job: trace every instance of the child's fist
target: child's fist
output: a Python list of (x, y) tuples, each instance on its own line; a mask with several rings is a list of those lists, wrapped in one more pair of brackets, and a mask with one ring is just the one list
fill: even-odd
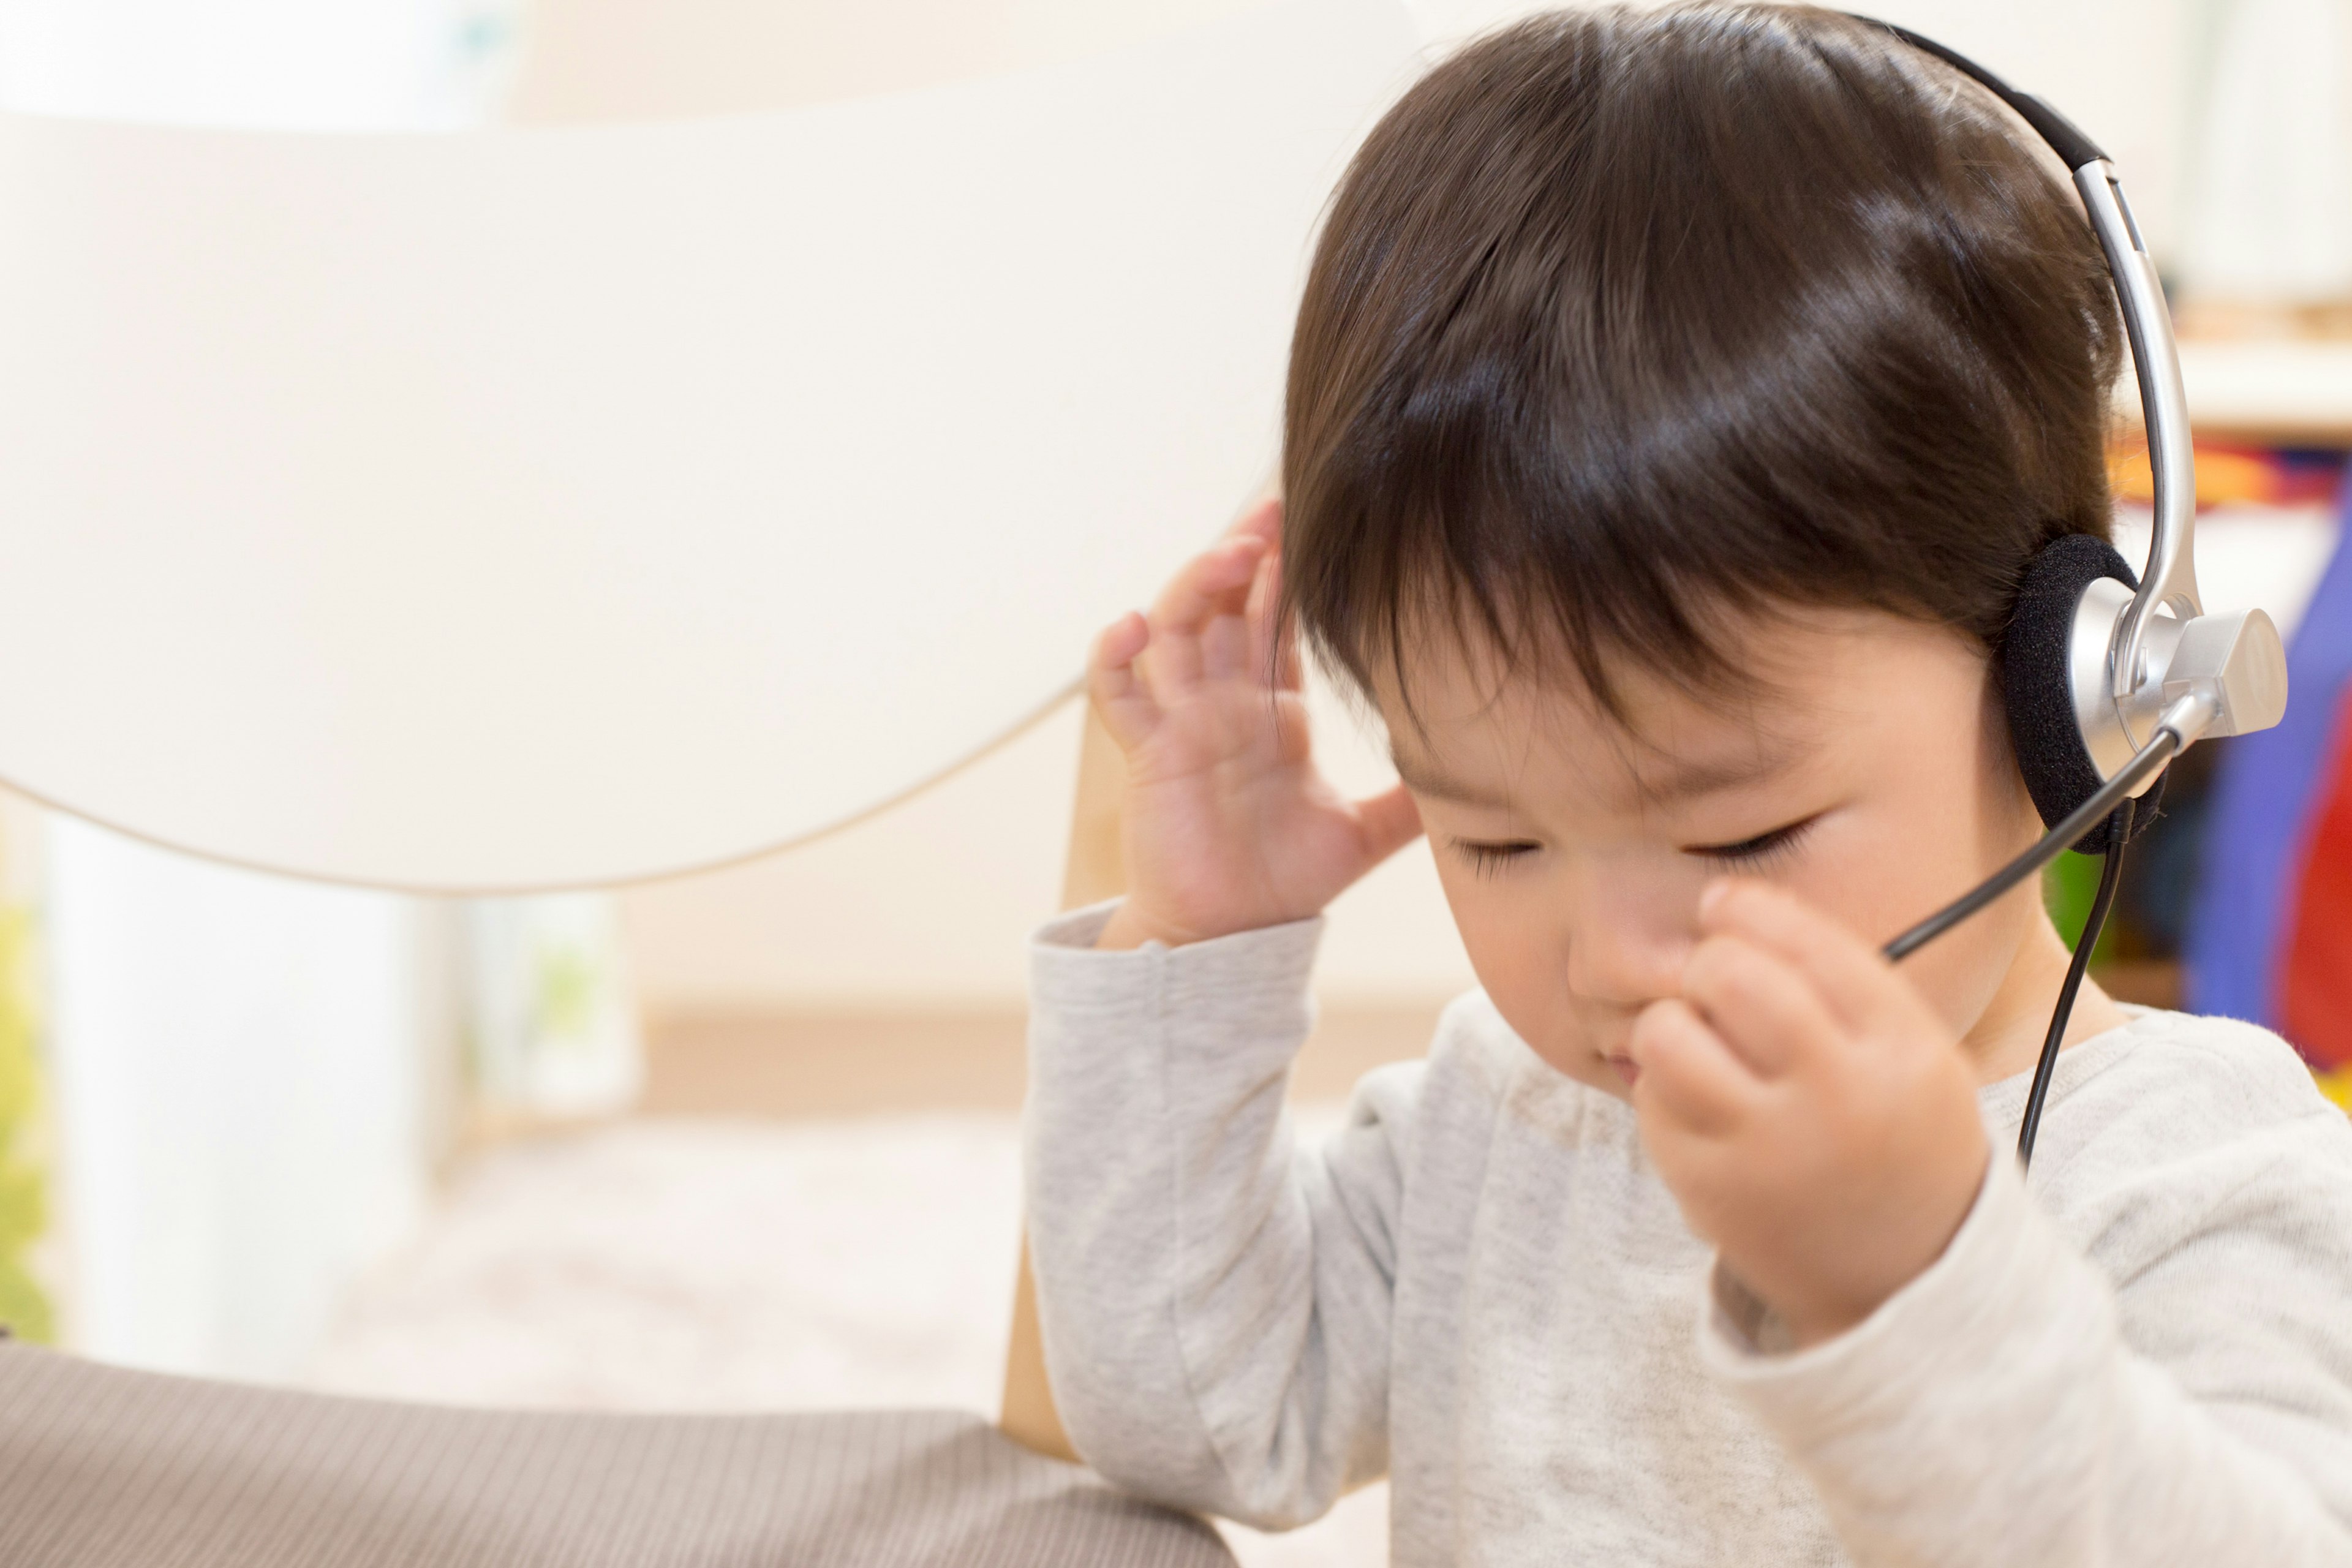
[(1715, 883), (1701, 902), (1702, 939), (1685, 966), (1678, 996), (1653, 1004), (1638, 1020), (1630, 1048), (1639, 1071), (1633, 1096), (1646, 1146), (1695, 1230), (1715, 1242), (1727, 1268), (1785, 1321), (1801, 1345), (1830, 1337), (1859, 1322), (1938, 1258), (1972, 1205), (1989, 1157), (1971, 1068), (1949, 1029), (1876, 950), (1785, 891), (1756, 882)]

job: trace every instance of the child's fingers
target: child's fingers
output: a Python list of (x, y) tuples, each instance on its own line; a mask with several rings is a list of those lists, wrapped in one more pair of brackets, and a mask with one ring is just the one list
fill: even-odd
[(1409, 790), (1401, 784), (1385, 792), (1356, 803), (1369, 862), (1377, 864), (1419, 836), (1423, 830), (1416, 805)]
[(1267, 547), (1261, 539), (1244, 536), (1227, 539), (1188, 562), (1167, 584), (1152, 609), (1150, 618), (1154, 631), (1198, 632), (1213, 616), (1238, 614), (1246, 605), (1246, 596)]
[(1766, 1079), (1778, 1077), (1799, 1059), (1844, 1033), (1806, 975), (1786, 958), (1736, 934), (1717, 934), (1700, 942), (1682, 972), (1680, 994), (1754, 1071)]
[(1201, 632), (1202, 672), (1205, 679), (1221, 680), (1257, 676), (1259, 672), (1251, 667), (1252, 633), (1244, 616), (1234, 614), (1220, 614), (1211, 618)]
[(1252, 536), (1228, 539), (1192, 560), (1169, 583), (1150, 615), (1152, 651), (1144, 667), (1155, 695), (1163, 704), (1178, 697), (1200, 679), (1202, 672), (1201, 634), (1217, 615), (1236, 615), (1245, 606), (1247, 591), (1265, 550), (1263, 542)]
[(1245, 509), (1228, 530), (1225, 538), (1231, 540), (1247, 537), (1260, 540), (1269, 551), (1278, 548), (1283, 514), (1283, 504), (1279, 498), (1269, 498)]
[(1137, 658), (1150, 643), (1150, 632), (1143, 615), (1131, 611), (1105, 629), (1097, 637), (1087, 667), (1087, 689), (1092, 708), (1122, 749), (1130, 748), (1148, 737), (1160, 720), (1160, 710), (1136, 667)]
[(1703, 931), (1736, 934), (1787, 959), (1804, 973), (1833, 1016), (1853, 1029), (1866, 1026), (1904, 1003), (1904, 982), (1876, 949), (1841, 924), (1785, 890), (1759, 881), (1735, 879), (1712, 884), (1701, 900), (1700, 921)]
[(1704, 1137), (1727, 1136), (1748, 1120), (1761, 1087), (1729, 1048), (1688, 1004), (1671, 998), (1650, 1005), (1637, 1020), (1627, 1048), (1639, 1072), (1633, 1089), (1637, 1108), (1655, 1108), (1683, 1129)]

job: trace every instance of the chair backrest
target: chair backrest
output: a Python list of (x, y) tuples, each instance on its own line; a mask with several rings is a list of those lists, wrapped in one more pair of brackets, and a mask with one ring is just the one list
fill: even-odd
[[(0, 578), (0, 776), (35, 797), (171, 846), (265, 868), (422, 892), (519, 892), (660, 877), (782, 846), (877, 807), (1000, 739), (1059, 695), (1089, 634), (1201, 545), (1204, 523), (1249, 488), (1277, 418), (1300, 253), (1354, 132), (1408, 68), (1419, 37), (1400, 5), (1299, 0), (1183, 29), (1208, 0), (1068, 8), (997, 0), (888, 0), (892, 16), (919, 5), (1001, 16), (1177, 15), (1148, 47), (1043, 47), (1066, 65), (788, 110), (483, 136), (247, 134), (0, 113), (0, 195), (12, 217), (0, 279), (0, 409), (12, 432)], [(866, 32), (876, 74), (902, 64), (902, 31)], [(676, 59), (671, 103), (694, 102)]]

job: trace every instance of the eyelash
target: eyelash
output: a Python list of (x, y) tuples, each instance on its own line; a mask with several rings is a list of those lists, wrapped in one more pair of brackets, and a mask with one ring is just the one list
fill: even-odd
[(1529, 843), (1482, 843), (1456, 840), (1453, 847), (1467, 860), (1475, 876), (1483, 877), (1499, 874), (1513, 861), (1534, 850), (1538, 847)]
[[(1692, 847), (1685, 852), (1731, 867), (1748, 869), (1768, 869), (1794, 852), (1815, 821), (1809, 818), (1748, 839), (1727, 845)], [(1475, 874), (1483, 877), (1499, 874), (1513, 862), (1534, 851), (1538, 846), (1524, 842), (1487, 843), (1456, 840), (1453, 847), (1468, 862)]]
[(1691, 847), (1686, 852), (1732, 867), (1749, 869), (1765, 869), (1790, 855), (1813, 825), (1813, 819), (1810, 818), (1729, 845)]

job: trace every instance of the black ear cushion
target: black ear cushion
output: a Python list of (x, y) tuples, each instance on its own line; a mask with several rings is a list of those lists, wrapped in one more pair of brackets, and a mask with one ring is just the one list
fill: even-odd
[[(1998, 658), (1999, 674), (2016, 760), (2044, 825), (2053, 827), (2091, 796), (2103, 781), (2088, 752), (2074, 714), (2067, 662), (2075, 610), (2091, 583), (2107, 576), (2137, 589), (2137, 577), (2111, 545), (2091, 534), (2063, 535), (2040, 551), (2029, 566)], [(2103, 854), (2108, 846), (2115, 820), (2111, 816), (2072, 847), (2084, 854)], [(2138, 800), (2133, 836), (2154, 820), (2162, 784), (2158, 783)]]

